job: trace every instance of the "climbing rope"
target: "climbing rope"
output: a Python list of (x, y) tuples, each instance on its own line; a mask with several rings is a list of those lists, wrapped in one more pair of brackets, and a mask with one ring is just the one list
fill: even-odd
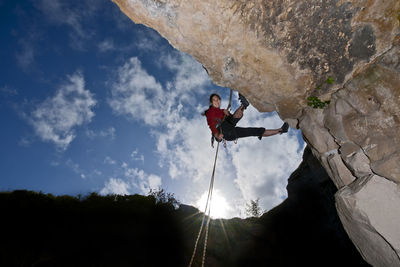
[(234, 90), (230, 89), (230, 93), (229, 102), (227, 108), (229, 111), (231, 107), (231, 105), (232, 95), (233, 91)]
[[(202, 260), (202, 267), (204, 267), (205, 263), (206, 253), (208, 241), (209, 225), (211, 217), (210, 214), (211, 208), (211, 204), (212, 194), (213, 190), (212, 190), (214, 183), (214, 177), (212, 180), (212, 185), (210, 193), (210, 204), (208, 212), (208, 218), (206, 226), (206, 231), (204, 244)], [(220, 145), (217, 145), (217, 151), (219, 146)], [(215, 170), (214, 168), (214, 170), (213, 173)]]
[[(206, 205), (199, 232), (197, 237), (196, 240), (194, 248), (189, 265), (189, 267), (191, 267), (196, 253), (197, 247), (203, 228), (206, 216), (207, 215), (208, 216), (206, 225), (205, 238), (202, 259), (202, 267), (204, 267), (205, 263), (206, 254), (208, 238), (209, 229), (209, 225), (211, 217), (210, 215), (211, 207), (211, 202), (214, 183), (215, 171), (219, 148), (219, 143), (221, 142), (218, 142), (215, 156), (213, 169), (207, 198)], [(231, 88), (230, 93), (229, 101), (227, 109), (229, 110), (231, 106), (232, 94), (233, 90)], [(226, 116), (224, 115), (223, 121), (224, 120)]]
[(211, 202), (212, 194), (214, 183), (215, 171), (216, 167), (216, 163), (218, 155), (219, 147), (219, 142), (218, 142), (214, 161), (214, 165), (213, 169), (207, 198), (206, 205), (200, 228), (195, 244), (191, 259), (189, 265), (189, 267), (191, 267), (192, 264), (196, 253), (198, 242), (200, 238), (203, 228), (206, 216), (207, 215), (208, 217), (206, 227), (206, 235), (204, 243), (203, 255), (202, 260), (202, 267), (204, 267), (207, 245), (208, 237), (208, 233), (210, 218)]

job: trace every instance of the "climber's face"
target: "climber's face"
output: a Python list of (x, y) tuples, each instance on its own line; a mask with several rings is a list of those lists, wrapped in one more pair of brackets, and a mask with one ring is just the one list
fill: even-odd
[(219, 97), (217, 96), (213, 96), (212, 99), (211, 103), (213, 107), (218, 108), (220, 108), (221, 101)]

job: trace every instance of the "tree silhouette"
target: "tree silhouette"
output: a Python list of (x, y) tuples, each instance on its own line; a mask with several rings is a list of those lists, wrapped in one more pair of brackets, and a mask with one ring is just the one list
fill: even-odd
[(260, 217), (262, 213), (261, 210), (259, 203), (259, 198), (255, 199), (257, 200), (250, 200), (250, 203), (247, 203), (246, 206), (246, 216), (255, 217)]

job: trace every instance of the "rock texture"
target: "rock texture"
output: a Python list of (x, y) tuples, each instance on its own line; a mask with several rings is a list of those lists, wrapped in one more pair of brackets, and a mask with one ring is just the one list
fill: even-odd
[[(400, 255), (397, 244), (400, 240), (400, 231), (391, 231), (388, 225), (377, 223), (385, 220), (387, 214), (394, 214), (389, 218), (400, 226), (400, 214), (392, 203), (400, 204), (400, 133), (400, 66), (399, 62), (400, 28), (400, 2), (396, 0), (380, 1), (376, 0), (326, 1), (311, 0), (307, 1), (283, 0), (268, 1), (222, 0), (217, 1), (147, 0), (113, 0), (132, 21), (154, 28), (176, 48), (191, 55), (205, 67), (212, 80), (217, 84), (235, 89), (245, 95), (260, 112), (275, 111), (293, 127), (301, 128), (304, 138), (339, 190), (336, 196), (338, 209), (346, 230), (365, 259), (374, 266), (400, 266)], [(307, 107), (307, 96), (318, 96), (322, 101), (331, 100), (329, 106), (321, 111)], [(367, 191), (376, 198), (376, 208), (370, 209), (365, 204), (365, 195)], [(391, 195), (390, 202), (377, 182), (365, 182), (383, 180)], [(333, 85), (323, 82), (332, 76), (335, 81)], [(372, 252), (379, 251), (379, 258)]]
[(399, 230), (399, 226), (398, 215), (400, 214), (399, 195), (396, 185), (392, 182), (375, 175), (358, 178), (354, 183), (347, 187), (342, 188), (336, 198), (339, 215), (343, 224), (348, 230), (349, 235), (359, 248), (364, 258), (369, 262), (373, 262), (375, 266), (396, 266), (394, 263), (398, 262), (398, 256), (400, 252), (400, 241), (397, 237)]

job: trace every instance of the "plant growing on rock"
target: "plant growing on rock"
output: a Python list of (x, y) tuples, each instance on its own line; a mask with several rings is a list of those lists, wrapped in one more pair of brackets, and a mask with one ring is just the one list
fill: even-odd
[[(326, 107), (326, 106), (330, 104), (330, 100), (326, 101), (323, 101), (316, 96), (309, 96), (307, 99), (307, 105), (315, 109), (318, 108), (322, 109)], [(328, 77), (326, 81), (324, 82), (330, 85), (334, 83), (334, 78), (332, 77)], [(322, 86), (322, 84), (316, 87), (316, 90), (320, 90)]]

